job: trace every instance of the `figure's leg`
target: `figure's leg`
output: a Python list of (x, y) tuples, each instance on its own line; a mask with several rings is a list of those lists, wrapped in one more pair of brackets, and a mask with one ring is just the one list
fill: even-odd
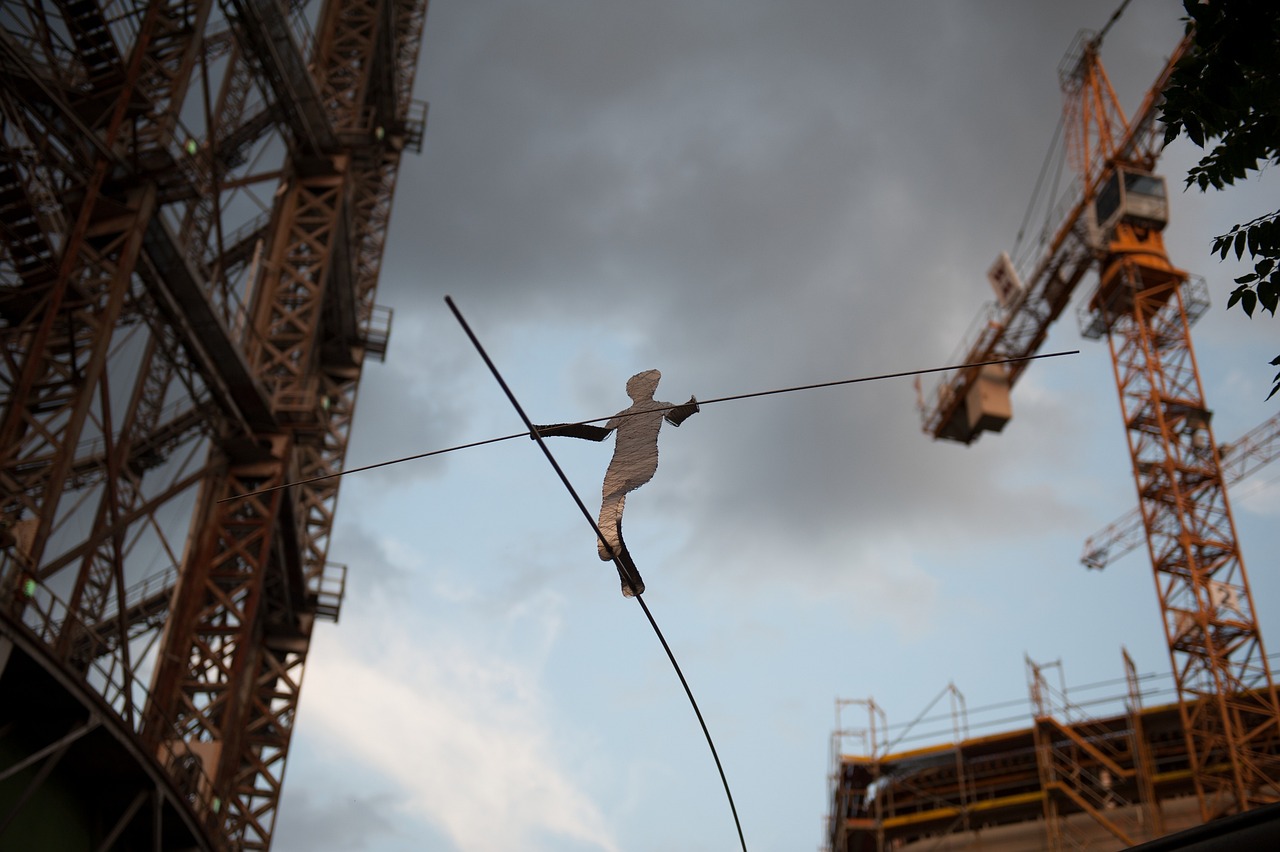
[(603, 502), (598, 524), (606, 539), (598, 541), (598, 553), (602, 561), (610, 561), (616, 559), (621, 580), (622, 594), (628, 598), (644, 593), (645, 585), (627, 549), (621, 533), (622, 514), (625, 503), (625, 492), (608, 495)]
[(599, 558), (603, 561), (609, 561), (622, 550), (621, 527), (621, 521), (626, 495), (626, 491), (616, 491), (604, 495), (602, 502), (598, 525), (606, 539), (597, 541)]

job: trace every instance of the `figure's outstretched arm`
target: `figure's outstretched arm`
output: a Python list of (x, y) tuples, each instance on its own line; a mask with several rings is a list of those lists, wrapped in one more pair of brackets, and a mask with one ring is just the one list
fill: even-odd
[[(572, 437), (599, 442), (604, 440), (612, 430), (602, 427), (586, 424), (570, 424), (535, 425), (534, 430), (543, 437), (560, 436)], [(534, 435), (530, 432), (530, 440), (534, 439)]]
[(678, 427), (683, 422), (694, 414), (699, 412), (700, 408), (695, 397), (691, 395), (689, 401), (683, 404), (670, 409), (665, 415), (666, 420), (674, 426)]

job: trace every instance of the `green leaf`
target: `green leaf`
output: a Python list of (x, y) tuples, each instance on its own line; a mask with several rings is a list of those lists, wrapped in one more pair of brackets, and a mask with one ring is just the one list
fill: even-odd
[(1238, 260), (1241, 259), (1246, 245), (1246, 232), (1242, 231), (1236, 234), (1234, 245), (1235, 253)]
[(1256, 292), (1246, 289), (1241, 295), (1240, 304), (1246, 315), (1252, 318), (1254, 310), (1256, 307), (1258, 299)]
[(1234, 279), (1234, 282), (1238, 284), (1246, 284), (1254, 281), (1258, 279), (1258, 275), (1255, 273), (1250, 273)]
[(1273, 316), (1275, 315), (1277, 304), (1280, 303), (1280, 284), (1274, 280), (1266, 280), (1258, 285), (1257, 292), (1259, 301), (1264, 309)]
[(1272, 214), (1273, 218), (1260, 222), (1255, 226), (1260, 234), (1259, 239), (1260, 245), (1264, 246), (1270, 254), (1280, 253), (1280, 219), (1274, 218), (1276, 214)]

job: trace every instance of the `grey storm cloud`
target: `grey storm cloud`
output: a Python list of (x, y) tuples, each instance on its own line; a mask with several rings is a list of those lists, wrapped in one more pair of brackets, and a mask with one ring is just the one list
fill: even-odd
[[(440, 296), (451, 292), (495, 335), (537, 341), (537, 329), (592, 329), (637, 339), (638, 368), (663, 368), (665, 393), (713, 395), (941, 364), (988, 292), (982, 273), (1019, 224), (1043, 145), (1059, 111), (1053, 77), (1059, 54), (1045, 55), (1043, 43), (1065, 43), (1081, 22), (1101, 24), (1110, 10), (1009, 2), (917, 3), (919, 15), (877, 4), (761, 3), (672, 2), (618, 7), (585, 2), (432, 5), (422, 76), (433, 109), (422, 163), (404, 172), (383, 293), (413, 324), (412, 339), (392, 349), (434, 394), (395, 393), (401, 440), (462, 441), (478, 401), (464, 350), (442, 314)], [(929, 446), (920, 433), (909, 381), (711, 410), (677, 450), (701, 505), (684, 498), (691, 527), (728, 533), (741, 523), (811, 542), (814, 530), (919, 530), (918, 518), (1020, 516), (1027, 512), (1017, 489), (999, 486), (1000, 464)], [(617, 392), (594, 403), (604, 413), (616, 406)], [(546, 363), (548, 373), (575, 369), (575, 364)], [(965, 496), (976, 488), (987, 495), (980, 505)], [(628, 371), (599, 386), (620, 386)]]

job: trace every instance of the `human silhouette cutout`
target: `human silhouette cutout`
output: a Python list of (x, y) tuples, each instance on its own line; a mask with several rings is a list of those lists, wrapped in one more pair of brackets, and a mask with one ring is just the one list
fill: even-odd
[(601, 442), (616, 430), (615, 450), (604, 479), (598, 526), (603, 537), (597, 541), (601, 561), (618, 560), (623, 594), (627, 596), (643, 593), (644, 585), (622, 538), (621, 526), (626, 495), (652, 479), (658, 464), (658, 435), (664, 419), (676, 427), (700, 410), (695, 396), (680, 405), (657, 400), (653, 397), (662, 374), (657, 370), (650, 370), (631, 376), (626, 386), (633, 405), (612, 417), (604, 427), (587, 424), (557, 424), (533, 427), (539, 436), (566, 436)]

